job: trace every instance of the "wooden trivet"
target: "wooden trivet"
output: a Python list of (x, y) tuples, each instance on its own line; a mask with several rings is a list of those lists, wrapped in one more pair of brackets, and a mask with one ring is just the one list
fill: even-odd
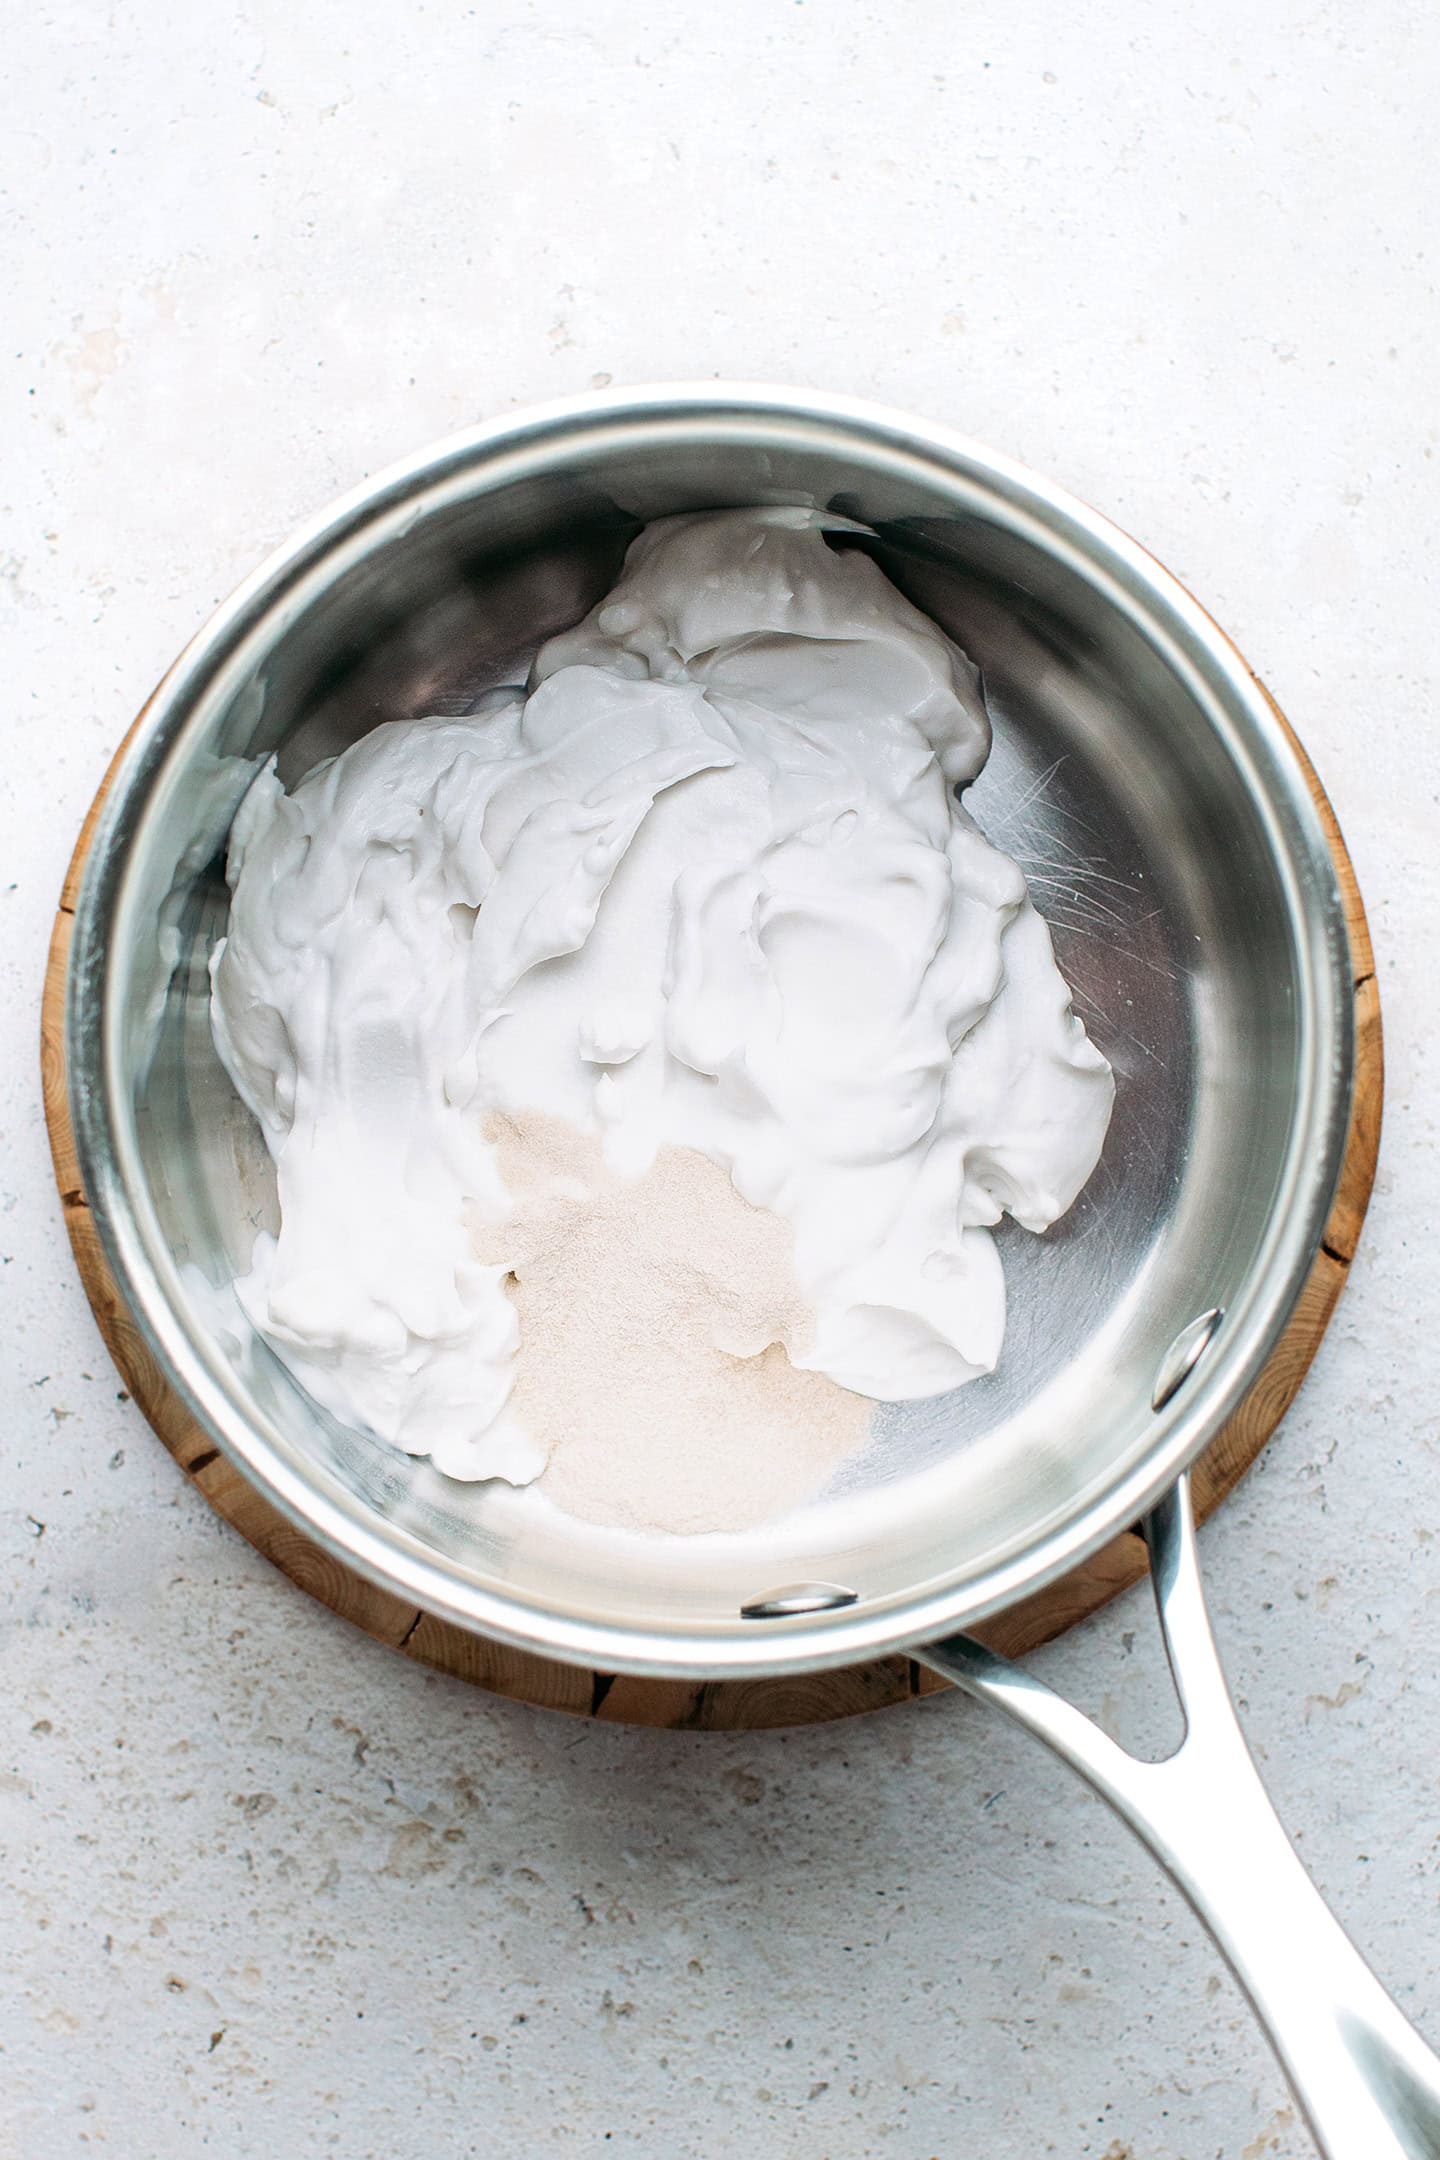
[[(83, 826), (67, 874), (50, 946), (40, 1028), (44, 1099), (55, 1170), (75, 1259), (97, 1323), (128, 1390), (169, 1452), (214, 1509), (289, 1579), (372, 1636), (426, 1665), (526, 1703), (606, 1720), (680, 1729), (745, 1730), (819, 1722), (883, 1707), (947, 1685), (904, 1655), (891, 1655), (848, 1670), (700, 1684), (613, 1676), (545, 1660), (463, 1631), (368, 1583), (302, 1534), (255, 1491), (168, 1389), (108, 1269), (83, 1190), (70, 1120), (64, 1057), (64, 987), (76, 895), (98, 809), (111, 779), (108, 772)], [(1328, 800), (1291, 731), (1327, 834), (1345, 904), (1353, 967), (1356, 1023), (1356, 1079), (1354, 1104), (1339, 1192), (1323, 1242), (1288, 1328), (1252, 1390), (1195, 1468), (1193, 1491), (1202, 1520), (1229, 1493), (1267, 1441), (1301, 1385), (1346, 1279), (1372, 1188), (1380, 1133), (1383, 1074), (1381, 1018), (1372, 947), (1353, 868)], [(1068, 1577), (983, 1624), (976, 1632), (1007, 1655), (1021, 1655), (1092, 1613), (1146, 1572), (1141, 1539), (1127, 1531)]]

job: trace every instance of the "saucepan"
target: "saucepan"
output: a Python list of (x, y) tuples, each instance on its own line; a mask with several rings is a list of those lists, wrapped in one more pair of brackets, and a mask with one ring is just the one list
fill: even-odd
[[(1057, 488), (948, 431), (837, 398), (714, 385), (608, 394), (534, 410), (445, 442), (349, 496), (272, 558), (200, 632), (156, 693), (115, 775), (94, 835), (75, 922), (66, 1019), (72, 1110), (87, 1190), (118, 1283), (173, 1388), (263, 1494), (354, 1569), (441, 1618), (531, 1651), (608, 1671), (713, 1679), (834, 1667), (902, 1647), (1025, 1725), (1083, 1773), (1166, 1865), (1215, 1935), (1265, 2024), (1323, 2151), (1342, 2160), (1440, 2154), (1440, 2068), (1326, 1912), (1266, 1800), (1228, 1698), (1202, 1600), (1187, 1471), (1264, 1367), (1316, 1257), (1344, 1151), (1353, 1075), (1351, 958), (1332, 858), (1287, 732), (1234, 649), (1187, 593), (1133, 542)], [(643, 522), (685, 509), (781, 503), (826, 509), (982, 667), (997, 748), (966, 801), (984, 829), (1025, 868), (1088, 1028), (1116, 1069), (1116, 1111), (1101, 1166), (1070, 1215), (1045, 1237), (1001, 1233), (1010, 1315), (999, 1369), (947, 1398), (879, 1410), (870, 1447), (806, 1507), (742, 1534), (655, 1538), (574, 1523), (526, 1490), (457, 1484), (324, 1416), (242, 1324), (227, 1289), (275, 1205), (268, 1158), (212, 1050), (206, 961), (225, 923), (224, 843), (232, 812), (259, 763), (274, 754), (288, 783), (384, 719), (466, 710), (606, 590)], [(1187, 1736), (1167, 1761), (1135, 1761), (1034, 1678), (983, 1649), (966, 1630), (1065, 1572), (1132, 1525), (1142, 1525)]]

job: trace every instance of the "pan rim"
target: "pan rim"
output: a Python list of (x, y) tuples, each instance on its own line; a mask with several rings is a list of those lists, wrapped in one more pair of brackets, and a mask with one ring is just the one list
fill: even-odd
[[(296, 1527), (374, 1583), (447, 1621), (541, 1656), (651, 1677), (719, 1679), (840, 1667), (954, 1632), (1055, 1581), (1146, 1512), (1237, 1406), (1280, 1336), (1320, 1245), (1342, 1159), (1354, 1065), (1349, 947), (1330, 855), (1297, 752), (1243, 657), (1197, 601), (1138, 544), (1064, 490), (958, 434), (858, 400), (752, 385), (698, 384), (645, 387), (559, 401), (465, 431), (401, 461), (315, 518), (245, 581), (198, 632), (153, 695), (116, 770), (98, 821), (78, 901), (67, 989), (67, 1050), (72, 1116), (86, 1189), (114, 1276), (167, 1380), (215, 1442)], [(185, 730), (222, 671), (326, 563), (422, 496), (531, 455), (566, 456), (582, 438), (660, 430), (712, 433), (726, 428), (836, 436), (886, 467), (908, 460), (957, 493), (980, 491), (1072, 552), (1164, 640), (1166, 655), (1191, 674), (1200, 702), (1226, 714), (1245, 754), (1292, 923), (1308, 1043), (1284, 1176), (1266, 1238), (1212, 1356), (1157, 1422), (1145, 1455), (1044, 1535), (976, 1577), (831, 1613), (752, 1623), (712, 1620), (659, 1630), (576, 1616), (483, 1586), (402, 1528), (385, 1526), (317, 1462), (298, 1468), (294, 1449), (187, 1323), (176, 1270), (149, 1200), (128, 1118), (109, 930), (135, 867), (132, 840), (177, 761)]]

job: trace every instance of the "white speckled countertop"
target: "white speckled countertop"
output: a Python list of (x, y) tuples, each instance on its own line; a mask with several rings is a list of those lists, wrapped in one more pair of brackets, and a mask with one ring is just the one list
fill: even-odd
[[(681, 2156), (1299, 2160), (1309, 2148), (1241, 2001), (1179, 1899), (1113, 1821), (1034, 1745), (954, 1699), (788, 1736), (729, 1738), (590, 1729), (430, 1678), (308, 1603), (212, 1517), (123, 1399), (73, 1274), (48, 1167), (34, 1052), (44, 946), (70, 841), (115, 741), (176, 648), (254, 559), (342, 486), (470, 418), (591, 384), (716, 373), (844, 388), (950, 421), (1070, 484), (1142, 537), (1219, 615), (1289, 709), (1335, 799), (1373, 915), (1391, 1070), (1379, 1190), (1350, 1289), (1302, 1396), (1267, 1455), (1202, 1541), (1224, 1652), (1276, 1799), (1316, 1877), (1405, 2005), (1440, 2037), (1440, 1499), (1434, 925), (1440, 905), (1433, 120), (1440, 63), (1431, 10), (1399, 0), (1138, 4), (726, 1), (206, 8), (146, 4), (30, 10), (7, 42), (15, 125), (0, 142), (6, 266), (0, 560), (8, 713), (0, 888), (3, 1323), (0, 2160), (336, 2154), (350, 2160), (620, 2152)], [(1157, 1659), (1139, 1595), (1044, 1655), (1041, 1666), (1127, 1734), (1146, 1729)]]

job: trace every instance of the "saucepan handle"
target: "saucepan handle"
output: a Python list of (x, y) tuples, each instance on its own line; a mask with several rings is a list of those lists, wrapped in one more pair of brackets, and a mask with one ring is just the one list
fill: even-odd
[(1266, 2031), (1325, 2160), (1436, 2160), (1440, 2153), (1440, 2065), (1329, 1913), (1275, 1815), (1240, 1729), (1216, 1649), (1202, 1590), (1188, 1477), (1182, 1478), (1143, 1525), (1163, 1637), (1187, 1731), (1176, 1753), (1158, 1763), (1134, 1758), (1046, 1685), (963, 1634), (920, 1649), (919, 1659), (973, 1695), (995, 1704), (1069, 1762), (1109, 1802), (1169, 1871), (1221, 1948)]

